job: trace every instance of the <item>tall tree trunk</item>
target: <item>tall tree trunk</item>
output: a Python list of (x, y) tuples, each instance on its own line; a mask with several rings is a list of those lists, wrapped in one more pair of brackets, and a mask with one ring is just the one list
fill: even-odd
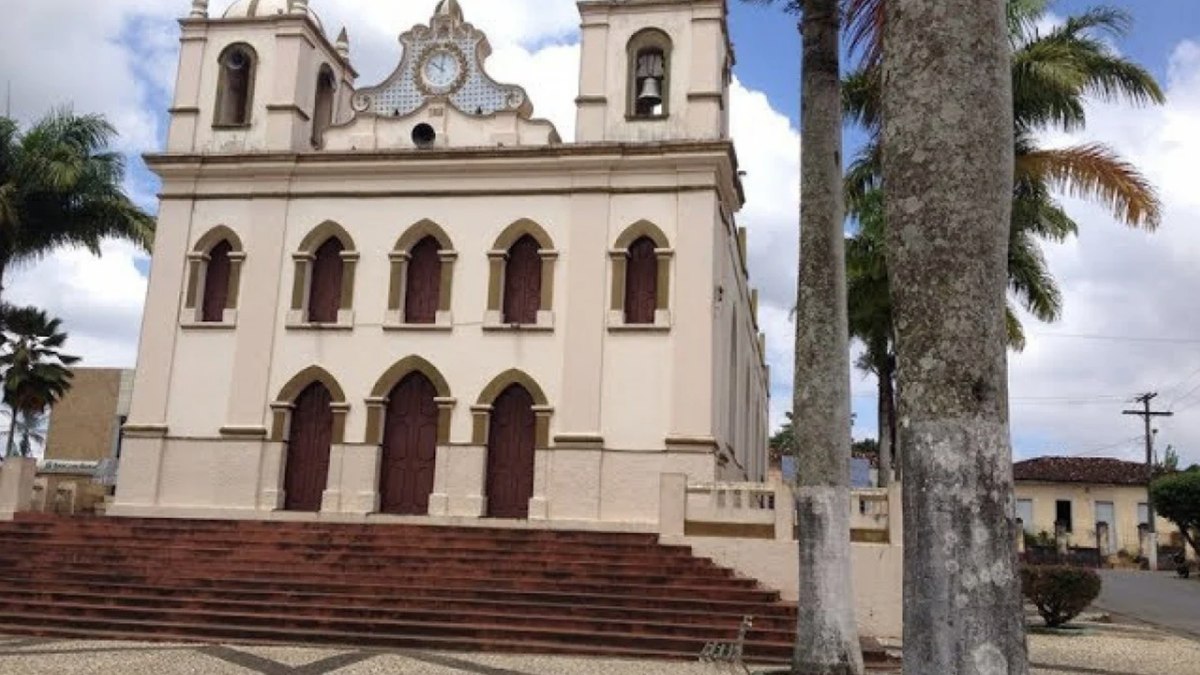
[(796, 494), (799, 531), (799, 618), (793, 672), (816, 675), (859, 675), (864, 668), (856, 626), (851, 578), (849, 467), (851, 422), (849, 405), (850, 375), (844, 243), (841, 152), (842, 138), (839, 45), (840, 20), (838, 0), (805, 0), (803, 7), (801, 246), (796, 325), (795, 418), (799, 471)]
[(15, 438), (17, 422), (17, 411), (13, 408), (10, 407), (10, 423), (6, 445), (6, 451), (5, 456), (9, 458), (17, 457), (14, 448), (15, 448)]
[(1016, 567), (1011, 451), (1008, 425), (1005, 296), (1014, 157), (1010, 57), (1004, 0), (888, 0), (885, 31), (883, 166), (887, 194), (888, 252), (897, 339), (900, 429), (904, 471), (904, 671), (912, 674), (999, 675), (1028, 674), (1024, 619)]
[(886, 487), (890, 485), (892, 478), (894, 399), (893, 376), (891, 367), (891, 354), (885, 354), (878, 368), (878, 428), (879, 450), (879, 487)]

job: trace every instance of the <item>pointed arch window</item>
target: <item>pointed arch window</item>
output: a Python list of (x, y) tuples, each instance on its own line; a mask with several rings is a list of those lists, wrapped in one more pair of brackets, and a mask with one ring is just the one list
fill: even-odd
[(242, 265), (245, 257), (240, 239), (229, 227), (220, 226), (211, 230), (199, 239), (188, 256), (189, 262), (183, 317), (184, 327), (211, 328), (230, 328), (235, 326)]
[(252, 112), (255, 81), (258, 62), (256, 52), (248, 45), (239, 43), (230, 46), (223, 51), (219, 58), (219, 76), (214, 117), (214, 127), (240, 127), (249, 126)]
[(539, 254), (540, 246), (532, 236), (524, 235), (509, 249), (505, 272), (503, 322), (512, 325), (529, 325), (537, 323), (537, 314), (540, 309), (542, 274), (542, 262)]
[(433, 236), (427, 236), (414, 246), (410, 254), (407, 271), (405, 306), (405, 322), (412, 324), (435, 324), (439, 307), (442, 263), (439, 256), (441, 246)]
[(331, 237), (316, 250), (312, 268), (311, 282), (309, 294), (308, 319), (310, 323), (319, 324), (337, 323), (342, 293), (343, 277), (343, 262), (341, 256), (345, 248), (336, 237)]
[(612, 299), (609, 326), (614, 329), (641, 330), (668, 330), (671, 323), (669, 299), (670, 287), (671, 261), (674, 254), (664, 233), (656, 226), (646, 221), (640, 221), (623, 232), (610, 252), (612, 263)]
[(223, 240), (210, 250), (205, 279), (201, 321), (207, 323), (219, 323), (224, 321), (224, 314), (228, 304), (230, 274), (232, 265), (230, 257), (232, 246), (227, 240)]
[(671, 63), (672, 46), (670, 38), (663, 31), (651, 28), (639, 32), (630, 40), (627, 50), (627, 58), (629, 63), (628, 82), (628, 102), (627, 114), (630, 119), (660, 119), (668, 116), (670, 107)]
[(328, 65), (323, 65), (317, 78), (313, 112), (311, 143), (314, 148), (322, 148), (324, 132), (333, 124), (335, 109), (335, 98), (336, 82), (333, 72)]
[(458, 256), (446, 232), (431, 220), (422, 220), (409, 228), (399, 239), (389, 257), (391, 261), (391, 273), (388, 298), (388, 310), (384, 325), (385, 330), (453, 330), (451, 307), (454, 266)]
[(553, 308), (555, 267), (558, 255), (547, 232), (534, 222), (522, 219), (511, 225), (502, 233), (489, 253), (490, 267), (488, 298), (488, 309), (484, 324), (485, 330), (552, 330), (554, 322)]
[(292, 294), (292, 305), (287, 324), (289, 328), (349, 329), (353, 327), (354, 319), (353, 307), (355, 274), (359, 255), (349, 234), (336, 223), (326, 222), (309, 233), (301, 243), (300, 250), (294, 253), (295, 269)]

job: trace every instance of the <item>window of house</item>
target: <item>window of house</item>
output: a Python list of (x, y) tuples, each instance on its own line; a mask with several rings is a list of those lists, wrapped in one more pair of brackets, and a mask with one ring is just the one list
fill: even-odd
[(626, 270), (625, 305), (625, 323), (630, 324), (654, 324), (658, 302), (658, 260), (655, 242), (648, 237), (641, 237), (630, 246)]
[(228, 48), (220, 55), (219, 63), (220, 70), (214, 118), (214, 126), (244, 126), (250, 124), (257, 60), (254, 52), (248, 45), (238, 44)]
[(1016, 517), (1020, 520), (1025, 533), (1034, 534), (1033, 511), (1033, 500), (1029, 499), (1018, 499), (1016, 509)]
[(542, 287), (542, 263), (539, 244), (531, 235), (524, 235), (508, 250), (508, 258), (505, 266), (503, 312), (503, 322), (507, 324), (536, 324), (540, 307)]
[(205, 323), (220, 323), (225, 321), (225, 311), (229, 304), (230, 279), (232, 264), (230, 256), (232, 252), (232, 246), (227, 240), (223, 240), (210, 250), (206, 268), (201, 316), (201, 321)]
[(335, 237), (331, 237), (317, 250), (312, 265), (308, 322), (333, 324), (338, 322), (338, 314), (341, 304), (343, 276), (342, 243)]
[(1149, 505), (1146, 503), (1139, 503), (1137, 507), (1137, 516), (1139, 525), (1149, 525)]
[(1056, 526), (1061, 524), (1066, 532), (1073, 532), (1072, 503), (1070, 500), (1056, 500), (1056, 518), (1055, 520)]
[(407, 266), (404, 322), (410, 324), (435, 324), (437, 317), (441, 292), (442, 262), (439, 256), (441, 245), (434, 236), (426, 236), (412, 248)]
[(629, 103), (628, 114), (631, 118), (643, 118), (652, 119), (664, 117), (669, 114), (669, 98), (671, 47), (670, 38), (664, 33), (655, 29), (647, 29), (635, 35), (629, 44), (628, 51), (629, 67)]
[(312, 125), (312, 137), (311, 141), (314, 148), (322, 148), (324, 132), (333, 124), (335, 93), (336, 85), (334, 75), (328, 66), (323, 66), (317, 80)]

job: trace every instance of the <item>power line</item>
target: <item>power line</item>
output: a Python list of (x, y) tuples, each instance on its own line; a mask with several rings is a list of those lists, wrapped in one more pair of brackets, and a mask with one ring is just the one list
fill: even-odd
[(1067, 455), (1069, 457), (1080, 457), (1097, 453), (1131, 443), (1140, 439), (1141, 435), (1137, 435), (1109, 444), (1101, 446), (1084, 451)]

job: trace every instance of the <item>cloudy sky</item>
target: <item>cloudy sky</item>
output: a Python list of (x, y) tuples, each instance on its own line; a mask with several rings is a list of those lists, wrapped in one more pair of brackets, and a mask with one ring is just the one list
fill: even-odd
[[(1159, 423), (1158, 447), (1174, 446), (1187, 461), (1200, 461), (1200, 176), (1193, 163), (1200, 154), (1200, 4), (1190, 0), (1107, 0), (1133, 13), (1136, 27), (1115, 46), (1150, 69), (1166, 87), (1170, 103), (1154, 110), (1091, 105), (1088, 130), (1079, 138), (1108, 143), (1143, 169), (1159, 189), (1167, 210), (1162, 230), (1154, 235), (1123, 230), (1096, 206), (1065, 200), (1083, 230), (1078, 240), (1047, 247), (1048, 263), (1063, 285), (1066, 309), (1062, 322), (1050, 326), (1029, 324), (1030, 348), (1012, 358), (1013, 436), (1017, 456), (1095, 454), (1137, 460), (1140, 452), (1140, 420), (1120, 415), (1136, 392), (1161, 391), (1157, 404), (1178, 414)], [(12, 116), (28, 122), (56, 105), (105, 114), (121, 131), (119, 148), (130, 155), (129, 192), (146, 207), (155, 210), (156, 183), (137, 156), (160, 147), (175, 74), (178, 30), (175, 19), (188, 13), (190, 0), (4, 0), (5, 21), (0, 24), (0, 87), (10, 83)], [(747, 180), (748, 203), (739, 222), (749, 228), (752, 275), (763, 296), (760, 321), (767, 334), (773, 375), (773, 425), (790, 405), (792, 327), (787, 319), (794, 295), (798, 178), (798, 39), (794, 22), (777, 11), (732, 3), (732, 33), (739, 55), (733, 103), (733, 132)], [(88, 365), (133, 366), (149, 261), (129, 246), (113, 243), (99, 259), (81, 251), (64, 251), (12, 275), (6, 300), (40, 305), (63, 317), (71, 334), (70, 349), (84, 356)], [(578, 16), (572, 0), (461, 0), (469, 21), (487, 31), (496, 50), (487, 67), (498, 79), (522, 84), (528, 89), (540, 115), (553, 119), (565, 139), (573, 135), (578, 56)], [(399, 61), (398, 33), (428, 18), (435, 0), (311, 0), (330, 32), (348, 27), (362, 86), (380, 81)], [(853, 378), (858, 437), (874, 435), (874, 382), (856, 372)], [(1053, 8), (1059, 18), (1095, 4), (1083, 0), (1061, 0)], [(212, 0), (214, 15), (232, 0)], [(1076, 139), (1054, 137), (1046, 142), (1061, 145)], [(850, 152), (861, 136), (849, 134)]]

